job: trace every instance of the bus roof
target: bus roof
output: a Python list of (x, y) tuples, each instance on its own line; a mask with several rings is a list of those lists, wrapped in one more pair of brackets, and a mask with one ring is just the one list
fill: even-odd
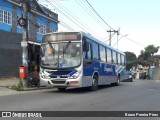
[[(125, 55), (125, 53), (117, 49), (115, 49), (115, 48), (110, 46), (104, 42), (96, 38), (90, 34), (82, 31), (73, 31), (65, 32), (67, 31), (64, 31), (60, 32), (54, 32), (55, 33), (53, 34), (61, 33), (75, 33), (73, 32), (78, 33), (76, 32), (82, 33), (80, 34), (94, 41), (95, 42), (96, 42), (104, 46), (106, 46), (106, 47), (111, 49), (115, 51), (124, 55)], [(54, 33), (53, 32), (50, 33), (48, 33), (43, 36), (46, 36), (52, 34)]]
[(110, 46), (104, 42), (96, 38), (90, 34), (84, 33), (86, 32), (81, 32), (82, 35), (87, 37), (88, 38), (89, 38), (94, 41), (101, 44), (101, 45), (106, 46), (106, 47), (111, 49), (124, 55), (125, 55), (125, 53), (117, 49), (115, 49), (115, 48)]

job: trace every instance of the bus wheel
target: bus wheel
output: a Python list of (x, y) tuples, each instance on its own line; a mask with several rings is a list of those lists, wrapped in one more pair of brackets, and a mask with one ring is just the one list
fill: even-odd
[(64, 92), (66, 89), (67, 88), (57, 88), (59, 91)]
[(111, 84), (112, 86), (116, 86), (120, 85), (120, 77), (117, 77), (117, 81), (116, 82)]
[(92, 86), (90, 88), (91, 91), (96, 91), (98, 88), (98, 76), (95, 76), (92, 81)]
[(115, 86), (121, 85), (120, 84), (120, 76), (119, 78), (118, 76), (117, 81), (115, 84)]

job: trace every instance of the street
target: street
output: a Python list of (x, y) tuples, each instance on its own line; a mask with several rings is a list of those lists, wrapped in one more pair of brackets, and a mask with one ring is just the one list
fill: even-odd
[[(91, 92), (91, 91), (84, 89), (76, 89), (68, 90), (65, 92), (60, 92), (56, 89), (49, 89), (45, 90), (31, 91), (19, 94), (8, 95), (4, 96), (0, 96), (0, 111), (160, 111), (160, 106), (159, 102), (160, 98), (160, 81), (152, 80), (134, 80), (134, 82), (121, 82), (121, 86), (101, 86), (98, 91)], [(154, 118), (152, 119), (158, 120), (158, 118)], [(114, 120), (117, 118), (111, 118)], [(131, 118), (129, 119), (133, 119), (135, 118)]]

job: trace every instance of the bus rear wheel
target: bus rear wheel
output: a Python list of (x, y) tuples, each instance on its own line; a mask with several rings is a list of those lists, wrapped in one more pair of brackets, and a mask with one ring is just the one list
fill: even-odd
[(118, 75), (117, 80), (118, 81), (112, 84), (114, 86), (119, 86), (120, 84), (120, 77)]
[(92, 86), (90, 88), (91, 91), (96, 91), (98, 88), (98, 76), (94, 76), (92, 82)]

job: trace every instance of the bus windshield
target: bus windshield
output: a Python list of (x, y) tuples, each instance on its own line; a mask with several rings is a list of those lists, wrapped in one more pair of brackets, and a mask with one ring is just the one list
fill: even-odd
[(80, 65), (81, 59), (81, 43), (79, 42), (75, 42), (68, 41), (64, 42), (56, 43), (47, 42), (46, 44), (42, 44), (41, 47), (41, 66), (49, 68), (57, 69), (64, 68), (68, 68), (75, 67), (79, 65)]

